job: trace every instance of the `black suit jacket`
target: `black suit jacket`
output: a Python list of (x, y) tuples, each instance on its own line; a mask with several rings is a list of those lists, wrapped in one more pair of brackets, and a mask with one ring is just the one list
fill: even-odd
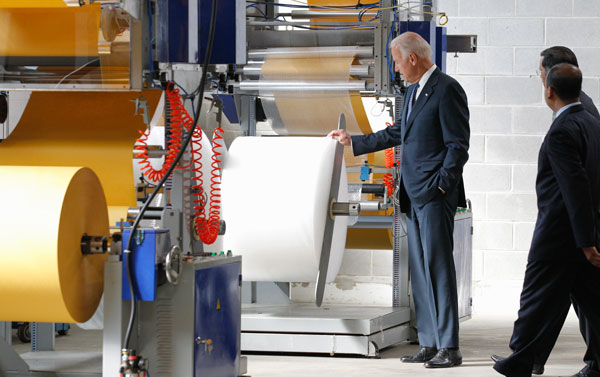
[(583, 105), (575, 105), (562, 113), (553, 122), (544, 140), (539, 153), (536, 187), (538, 210), (538, 215), (529, 256), (530, 261), (548, 260), (581, 261), (585, 260), (580, 248), (587, 246), (598, 246), (600, 226), (600, 121), (584, 109)]
[[(469, 113), (466, 94), (458, 82), (437, 68), (432, 74), (422, 90), (407, 120), (408, 100), (404, 103), (401, 119), (397, 119), (394, 125), (372, 134), (353, 136), (352, 141), (354, 155), (365, 154), (403, 144), (401, 162), (401, 206), (405, 211), (409, 205), (408, 200), (417, 204), (425, 204), (441, 193), (438, 188), (442, 189), (448, 194), (458, 191), (458, 206), (466, 206), (463, 180), (462, 179), (463, 166), (467, 162), (470, 132), (469, 123)], [(406, 98), (411, 98), (416, 85), (412, 85), (407, 88)]]
[(580, 100), (582, 104), (583, 108), (596, 118), (600, 119), (600, 114), (597, 109), (593, 102), (593, 101), (585, 92), (581, 91), (580, 96)]

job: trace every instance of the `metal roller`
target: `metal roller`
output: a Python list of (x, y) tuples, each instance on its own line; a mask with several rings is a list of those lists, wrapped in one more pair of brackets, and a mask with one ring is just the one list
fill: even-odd
[[(358, 17), (360, 12), (358, 11), (323, 11), (301, 10), (291, 10), (291, 19), (313, 19), (320, 18), (343, 17)], [(378, 12), (376, 11), (369, 11), (362, 13), (361, 18), (363, 20), (368, 20), (376, 16)]]
[(234, 84), (234, 87), (238, 87), (240, 90), (249, 91), (269, 90), (284, 91), (362, 91), (367, 90), (366, 81), (362, 80), (348, 81), (316, 82), (292, 81), (249, 80), (247, 81), (243, 81), (238, 84)]
[[(368, 65), (352, 65), (349, 72), (351, 76), (366, 77), (370, 76), (370, 70), (372, 75), (372, 71)], [(261, 64), (250, 64), (244, 66), (242, 71), (245, 76), (260, 76), (262, 68)]]
[(250, 50), (248, 53), (248, 60), (258, 60), (263, 59), (268, 56), (289, 55), (310, 55), (312, 54), (320, 56), (326, 55), (353, 54), (358, 57), (373, 57), (374, 53), (374, 49), (373, 46), (337, 46), (335, 47), (312, 47), (290, 48), (275, 48)]

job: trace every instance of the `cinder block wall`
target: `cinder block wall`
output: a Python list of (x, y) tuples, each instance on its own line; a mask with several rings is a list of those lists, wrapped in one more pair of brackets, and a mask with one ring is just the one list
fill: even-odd
[(523, 276), (537, 212), (535, 192), (535, 180), (539, 147), (552, 119), (552, 112), (544, 105), (541, 81), (536, 74), (540, 53), (546, 46), (563, 45), (572, 48), (577, 55), (584, 77), (583, 89), (598, 105), (600, 93), (600, 0), (436, 0), (437, 11), (446, 12), (449, 18), (447, 34), (477, 34), (479, 47), (477, 54), (447, 54), (447, 71), (463, 85), (468, 96), (471, 115), (471, 137), (470, 158), (464, 172), (467, 195), (472, 201), (474, 209), (473, 302), (474, 313), (516, 313)]

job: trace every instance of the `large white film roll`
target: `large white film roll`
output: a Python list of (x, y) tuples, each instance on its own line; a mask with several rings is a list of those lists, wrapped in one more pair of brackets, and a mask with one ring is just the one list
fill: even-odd
[[(224, 248), (243, 257), (242, 270), (243, 279), (248, 281), (315, 282), (317, 276), (326, 220), (329, 210), (328, 201), (333, 169), (333, 162), (336, 142), (329, 138), (299, 137), (238, 137), (231, 145), (223, 172), (222, 187), (223, 216), (227, 226), (224, 242)], [(336, 217), (335, 222), (327, 282), (333, 281), (339, 271), (343, 255), (348, 221), (346, 217)], [(338, 201), (347, 202), (348, 196), (345, 166), (341, 174)]]

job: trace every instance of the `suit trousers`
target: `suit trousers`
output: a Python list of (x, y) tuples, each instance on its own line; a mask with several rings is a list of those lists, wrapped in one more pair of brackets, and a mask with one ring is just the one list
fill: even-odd
[[(562, 327), (572, 299), (576, 302), (580, 311), (579, 315), (586, 318), (591, 336), (586, 357), (597, 364), (600, 359), (598, 344), (600, 337), (600, 271), (587, 262), (570, 262), (560, 261), (529, 261), (527, 265), (517, 321), (515, 321), (510, 346), (513, 352), (509, 357), (495, 363), (494, 368), (500, 373), (510, 377), (530, 376), (534, 362), (538, 362), (537, 357), (548, 348), (549, 334), (557, 334)], [(556, 337), (551, 341), (553, 346)]]
[[(584, 372), (592, 375), (595, 371), (600, 377), (600, 371), (598, 363), (593, 358), (594, 351), (593, 348), (598, 346), (598, 343), (593, 340), (589, 322), (581, 311), (581, 309), (573, 297), (571, 299), (571, 303), (579, 319), (580, 331), (588, 348), (586, 353), (584, 356), (585, 367)], [(544, 340), (539, 348), (539, 350), (536, 354), (534, 361), (536, 365), (545, 365), (556, 342), (559, 336), (560, 332), (568, 314), (569, 308), (565, 307), (564, 313), (557, 314), (557, 325), (546, 333)]]
[(419, 342), (422, 347), (451, 348), (459, 347), (458, 307), (456, 274), (453, 256), (453, 240), (454, 218), (458, 199), (458, 195), (455, 190), (447, 195), (438, 194), (434, 199), (423, 205), (417, 205), (411, 202), (411, 208), (407, 212), (407, 230), (412, 289), (416, 314), (416, 320)]

